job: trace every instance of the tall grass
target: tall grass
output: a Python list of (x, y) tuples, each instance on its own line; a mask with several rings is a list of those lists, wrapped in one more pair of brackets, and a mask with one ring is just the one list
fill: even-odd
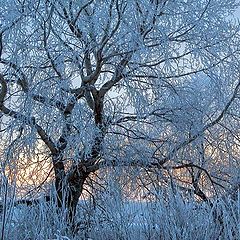
[[(159, 193), (158, 200), (146, 201), (130, 201), (125, 199), (116, 192), (115, 194), (104, 193), (101, 198), (95, 199), (94, 203), (89, 200), (81, 200), (79, 203), (78, 215), (76, 217), (78, 224), (74, 232), (69, 230), (65, 220), (65, 211), (58, 211), (52, 202), (48, 203), (39, 200), (39, 204), (31, 206), (22, 205), (5, 207), (5, 214), (10, 216), (4, 223), (4, 239), (20, 240), (31, 239), (41, 240), (48, 239), (85, 239), (104, 240), (113, 239), (126, 240), (131, 239), (135, 240), (156, 239), (177, 240), (182, 239), (186, 240), (195, 239), (195, 240), (240, 239), (240, 200), (239, 193), (236, 201), (229, 198), (219, 198), (212, 201), (212, 205), (191, 200), (186, 201), (180, 194), (170, 194), (166, 197)], [(1, 214), (1, 222), (3, 219), (3, 211)]]

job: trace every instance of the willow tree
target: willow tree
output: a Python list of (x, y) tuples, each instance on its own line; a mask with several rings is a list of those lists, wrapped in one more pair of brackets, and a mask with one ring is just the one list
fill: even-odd
[[(233, 14), (238, 6), (237, 1), (215, 0), (83, 0), (33, 0), (17, 1), (1, 1), (0, 12), (0, 83), (1, 136), (4, 143), (3, 156), (10, 152), (16, 164), (21, 164), (21, 159), (29, 153), (30, 159), (41, 154), (41, 161), (51, 161), (54, 172), (56, 193), (59, 207), (68, 206), (70, 220), (75, 214), (78, 200), (82, 193), (84, 184), (91, 173), (107, 166), (126, 166), (161, 169), (172, 168), (198, 168), (198, 175), (204, 171), (207, 161), (203, 156), (203, 149), (212, 128), (221, 124), (236, 102), (239, 86), (238, 54), (239, 38), (238, 26), (234, 22)], [(203, 192), (198, 185), (199, 177), (193, 175), (193, 184), (195, 193), (204, 198)], [(235, 142), (236, 127), (229, 128)], [(232, 116), (239, 117), (237, 111)], [(43, 151), (38, 149), (43, 145)]]

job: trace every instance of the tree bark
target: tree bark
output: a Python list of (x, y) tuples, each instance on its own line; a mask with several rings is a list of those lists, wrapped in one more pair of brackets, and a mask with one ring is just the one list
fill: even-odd
[(70, 170), (68, 174), (65, 173), (64, 164), (60, 156), (55, 156), (56, 159), (54, 159), (53, 163), (55, 175), (55, 180), (56, 198), (57, 196), (56, 202), (58, 209), (65, 208), (67, 209), (67, 214), (66, 219), (69, 225), (74, 226), (77, 206), (79, 199), (83, 191), (83, 186), (89, 174), (89, 172), (84, 171), (86, 170), (81, 164), (73, 167), (74, 168)]
[(85, 172), (84, 169), (77, 167), (75, 167), (75, 168), (68, 177), (67, 180), (67, 193), (66, 206), (68, 210), (67, 222), (68, 221), (71, 225), (74, 225), (75, 221), (76, 212), (77, 208), (77, 205), (79, 201), (79, 199), (83, 191), (83, 187), (86, 180), (89, 174), (90, 173)]
[(57, 206), (58, 208), (62, 208), (64, 199), (63, 193), (64, 191), (64, 187), (65, 183), (64, 183), (66, 175), (65, 172), (64, 164), (62, 160), (62, 158), (60, 154), (55, 154), (57, 155), (54, 155), (52, 160), (53, 164), (54, 171), (55, 177), (55, 183)]

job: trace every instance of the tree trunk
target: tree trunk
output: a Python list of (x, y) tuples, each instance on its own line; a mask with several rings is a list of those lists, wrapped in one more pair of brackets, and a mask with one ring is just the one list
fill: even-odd
[(53, 165), (55, 177), (55, 185), (57, 201), (57, 206), (58, 208), (62, 208), (63, 204), (63, 199), (64, 185), (65, 185), (64, 181), (66, 176), (65, 171), (64, 164), (60, 155), (61, 154), (58, 154), (53, 156)]
[(88, 177), (89, 173), (85, 172), (83, 167), (76, 166), (71, 170), (70, 170), (69, 174), (66, 174), (64, 170), (64, 165), (62, 161), (58, 161), (54, 163), (55, 179), (55, 186), (57, 198), (57, 207), (60, 208), (66, 208), (67, 210), (67, 219), (66, 219), (69, 225), (74, 226), (76, 211), (78, 202), (81, 195), (83, 191), (83, 186), (87, 177)]
[(77, 207), (78, 202), (81, 195), (83, 191), (83, 186), (89, 174), (89, 173), (84, 172), (83, 170), (79, 170), (77, 167), (70, 175), (67, 180), (67, 187), (68, 187), (67, 191), (67, 195), (66, 206), (68, 210), (68, 214), (67, 218), (68, 222), (72, 225), (74, 225), (75, 221), (75, 218)]

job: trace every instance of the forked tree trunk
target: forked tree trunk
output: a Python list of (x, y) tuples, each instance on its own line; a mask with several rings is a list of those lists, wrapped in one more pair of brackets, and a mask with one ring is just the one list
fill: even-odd
[(89, 173), (85, 172), (83, 168), (80, 168), (77, 166), (66, 176), (64, 169), (64, 166), (62, 162), (58, 162), (54, 164), (55, 178), (55, 185), (57, 196), (57, 207), (59, 208), (63, 208), (63, 207), (67, 209), (67, 221), (69, 225), (73, 226), (75, 222), (75, 218), (77, 206), (80, 197), (83, 191), (83, 186), (89, 174)]
[[(67, 144), (66, 137), (64, 135), (60, 137), (60, 146), (62, 146), (53, 159), (53, 163), (55, 174), (55, 184), (57, 195), (58, 203), (58, 207), (66, 207), (68, 212), (67, 221), (72, 225), (74, 225), (74, 219), (76, 214), (76, 210), (79, 199), (83, 191), (83, 186), (86, 180), (90, 173), (86, 171), (86, 167), (81, 163), (76, 166), (70, 170), (70, 173), (66, 175), (63, 161), (61, 151), (63, 151)], [(97, 159), (101, 152), (101, 146), (104, 136), (105, 131), (105, 127), (103, 123), (103, 103), (104, 95), (99, 95), (98, 91), (93, 95), (95, 104), (94, 107), (94, 114), (95, 124), (99, 131), (94, 140), (91, 152), (91, 156), (88, 162), (94, 163), (96, 159)]]
[(67, 219), (69, 223), (74, 225), (75, 221), (76, 212), (77, 208), (77, 205), (79, 201), (79, 199), (83, 191), (83, 187), (86, 180), (89, 174), (89, 173), (84, 172), (83, 170), (75, 169), (72, 173), (67, 179), (67, 193), (66, 206), (68, 210), (68, 214)]

